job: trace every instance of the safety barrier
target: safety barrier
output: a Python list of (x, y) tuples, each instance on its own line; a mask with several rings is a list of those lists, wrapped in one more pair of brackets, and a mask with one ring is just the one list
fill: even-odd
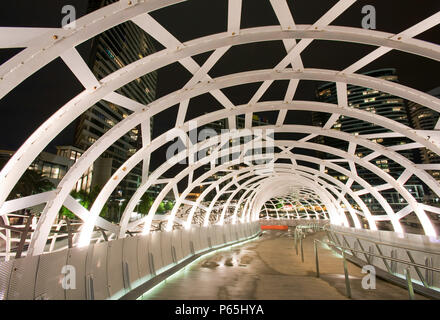
[(436, 298), (440, 298), (440, 272), (436, 272), (440, 269), (440, 239), (423, 235), (409, 234), (404, 234), (388, 231), (377, 231), (371, 230), (350, 228), (332, 225), (327, 231), (329, 241), (342, 251), (347, 259), (358, 264), (375, 266), (377, 274), (382, 274), (385, 278), (398, 284), (403, 284), (407, 285), (408, 279), (412, 280), (411, 287), (416, 291)]
[(34, 299), (81, 300), (116, 299), (120, 298), (139, 286), (194, 255), (226, 244), (248, 239), (261, 231), (259, 221), (241, 224), (204, 227), (193, 227), (189, 229), (181, 229), (170, 232), (154, 232), (150, 234), (124, 238), (107, 242), (101, 242), (82, 248), (77, 247), (38, 256), (30, 256), (0, 263), (0, 300), (30, 300)]
[(261, 226), (272, 225), (283, 225), (291, 227), (294, 227), (300, 225), (306, 225), (313, 224), (323, 226), (329, 224), (329, 220), (325, 219), (260, 219), (260, 224)]

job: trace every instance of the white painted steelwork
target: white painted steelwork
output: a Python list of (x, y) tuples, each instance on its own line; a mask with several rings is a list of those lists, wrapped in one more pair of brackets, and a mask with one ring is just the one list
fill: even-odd
[[(425, 210), (429, 210), (438, 214), (438, 210), (417, 202), (404, 185), (412, 175), (417, 176), (440, 198), (440, 185), (425, 170), (440, 169), (437, 165), (423, 166), (414, 164), (396, 151), (406, 149), (426, 148), (440, 155), (437, 126), (433, 131), (415, 130), (379, 115), (349, 107), (347, 99), (347, 84), (370, 88), (404, 98), (440, 112), (440, 100), (417, 90), (389, 81), (354, 73), (391, 50), (398, 50), (440, 61), (440, 46), (413, 38), (440, 23), (440, 11), (399, 34), (356, 28), (329, 25), (356, 0), (341, 0), (312, 25), (296, 25), (285, 0), (269, 0), (281, 25), (241, 29), (242, 0), (229, 0), (227, 31), (181, 43), (148, 13), (184, 1), (180, 0), (121, 0), (83, 17), (62, 29), (20, 28), (0, 28), (0, 48), (20, 47), (25, 49), (0, 66), (0, 99), (27, 78), (59, 56), (86, 89), (63, 106), (32, 134), (0, 172), (0, 214), (5, 224), (9, 224), (9, 216), (18, 210), (41, 204), (45, 205), (32, 236), (27, 255), (37, 255), (45, 252), (48, 240), (53, 239), (49, 251), (53, 249), (57, 237), (51, 236), (51, 229), (61, 207), (65, 206), (85, 222), (74, 245), (83, 246), (90, 244), (95, 226), (105, 229), (112, 238), (124, 238), (129, 231), (149, 232), (157, 207), (169, 192), (173, 192), (176, 204), (167, 217), (167, 230), (172, 230), (177, 214), (183, 205), (191, 206), (183, 226), (190, 227), (196, 213), (203, 216), (203, 225), (254, 221), (273, 210), (278, 218), (302, 218), (329, 219), (332, 224), (377, 230), (376, 221), (389, 221), (396, 232), (404, 232), (400, 220), (412, 213), (416, 215), (426, 235), (436, 237), (436, 232)], [(102, 98), (130, 110), (131, 114), (109, 130), (88, 149), (63, 178), (55, 190), (14, 200), (6, 201), (9, 194), (29, 165), (60, 132)], [(106, 183), (90, 210), (85, 209), (69, 195), (76, 182), (101, 154), (122, 136), (138, 125), (148, 124), (151, 117), (175, 105), (179, 105), (175, 128), (154, 139), (147, 134), (143, 134), (143, 146), (124, 163)], [(76, 46), (125, 21), (132, 21), (163, 45), (165, 49), (138, 60), (98, 81), (76, 50)], [(287, 55), (272, 69), (251, 71), (212, 78), (207, 74), (231, 47), (250, 43), (282, 40)], [(177, 61), (194, 76), (182, 88), (145, 106), (114, 91), (143, 75)], [(331, 70), (304, 68), (300, 54), (315, 40), (343, 41), (376, 46), (374, 51), (342, 70)], [(141, 184), (126, 206), (117, 226), (98, 216), (100, 211), (123, 178), (140, 162), (144, 166)], [(336, 81), (338, 105), (293, 99), (298, 83), (303, 80)], [(371, 136), (357, 136), (331, 129), (341, 115), (362, 120), (387, 129), (388, 133)], [(322, 128), (316, 127), (284, 124), (288, 110), (299, 110), (324, 112), (332, 115)], [(225, 108), (185, 122), (190, 100), (205, 93), (210, 94)], [(194, 144), (188, 138), (189, 130), (226, 118), (230, 132)], [(149, 173), (150, 154), (177, 137), (186, 145), (185, 149)], [(235, 106), (221, 89), (251, 83), (262, 83), (247, 105)], [(130, 222), (130, 218), (142, 195), (151, 187), (163, 183), (163, 188), (146, 217)], [(279, 80), (288, 80), (289, 84), (283, 101), (258, 102), (272, 83)], [(401, 165), (405, 170), (397, 180), (370, 162), (377, 156), (383, 156)], [(404, 209), (395, 213), (380, 192), (392, 188), (408, 203)], [(252, 126), (253, 112), (278, 111), (276, 125)], [(348, 150), (341, 150), (309, 141), (316, 136), (326, 136), (349, 142)], [(357, 175), (355, 164), (363, 167), (385, 181), (385, 185), (375, 187)], [(379, 137), (400, 136), (412, 141), (406, 145), (385, 147), (370, 140)], [(383, 208), (384, 215), (373, 215), (360, 197), (369, 193)], [(163, 180), (161, 176), (177, 162), (189, 159), (189, 165), (173, 178)], [(334, 155), (333, 161), (295, 153), (295, 148), (317, 150)], [(275, 140), (272, 133), (300, 133), (308, 135), (298, 140)], [(207, 186), (196, 201), (189, 201), (186, 197), (195, 187)], [(6, 242), (4, 256), (8, 259), (11, 253), (11, 234), (8, 230), (2, 237)], [(214, 51), (202, 66), (198, 65), (192, 56), (210, 51)], [(264, 148), (271, 143), (276, 149), (259, 155), (247, 155), (256, 148)], [(325, 172), (329, 168), (349, 178), (344, 184)], [(222, 150), (223, 142), (241, 137), (248, 140)], [(195, 179), (195, 169), (211, 163), (211, 169)], [(360, 158), (355, 152), (358, 145), (373, 151), (368, 155)], [(217, 151), (194, 161), (199, 151), (209, 147)], [(236, 118), (239, 114), (245, 116), (245, 129), (237, 129)], [(176, 186), (182, 180), (188, 180), (187, 188), (180, 195)], [(293, 211), (277, 208), (276, 203), (280, 200), (291, 205)], [(223, 155), (232, 159), (217, 165), (216, 160)], [(205, 199), (214, 190), (216, 195), (209, 205)], [(337, 162), (349, 162), (349, 171)], [(361, 186), (361, 190), (351, 189), (354, 182)], [(297, 161), (306, 162), (318, 167), (300, 165)], [(278, 159), (287, 159), (291, 164), (278, 163)], [(266, 164), (254, 164), (265, 159)]]

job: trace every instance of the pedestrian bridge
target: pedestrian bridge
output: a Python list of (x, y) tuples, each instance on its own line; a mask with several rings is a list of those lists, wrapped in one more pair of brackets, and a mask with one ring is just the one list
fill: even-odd
[[(423, 149), (440, 156), (438, 140), (439, 121), (433, 130), (416, 130), (379, 114), (349, 106), (346, 86), (353, 85), (392, 94), (440, 113), (440, 100), (428, 94), (395, 82), (356, 73), (390, 51), (399, 51), (436, 61), (440, 61), (440, 46), (414, 38), (440, 23), (440, 13), (420, 18), (417, 24), (396, 34), (361, 28), (331, 25), (334, 21), (354, 4), (356, 0), (340, 0), (316, 21), (306, 24), (296, 24), (286, 0), (271, 0), (270, 4), (278, 20), (278, 25), (241, 28), (242, 0), (228, 0), (226, 30), (182, 42), (155, 19), (151, 13), (181, 5), (182, 0), (120, 0), (80, 18), (60, 29), (30, 28), (0, 28), (0, 48), (23, 48), (20, 52), (0, 66), (0, 99), (41, 69), (60, 58), (83, 86), (83, 91), (64, 104), (37, 129), (16, 152), (0, 172), (0, 204), (1, 230), (0, 299), (116, 299), (135, 296), (142, 289), (203, 253), (258, 236), (261, 223), (280, 219), (328, 223), (332, 232), (346, 232), (345, 240), (335, 234), (334, 243), (352, 250), (371, 250), (369, 254), (388, 255), (392, 259), (404, 254), (409, 264), (428, 267), (426, 275), (417, 268), (417, 278), (425, 288), (439, 286), (438, 273), (429, 273), (439, 267), (440, 259), (432, 252), (438, 249), (440, 208), (417, 200), (404, 185), (413, 177), (421, 180), (430, 194), (440, 197), (440, 185), (429, 172), (440, 170), (440, 164), (418, 164), (403, 156), (399, 151)], [(126, 115), (86, 150), (53, 190), (21, 197), (12, 194), (14, 188), (39, 154), (67, 127), (101, 99), (126, 109)], [(128, 22), (136, 24), (158, 42), (162, 48), (148, 56), (135, 58), (133, 62), (101, 79), (96, 78), (77, 50), (77, 46), (115, 26)], [(112, 174), (88, 210), (69, 194), (78, 181), (93, 163), (120, 138), (139, 125), (142, 133), (142, 146)], [(211, 77), (210, 72), (231, 49), (259, 42), (278, 43), (285, 49), (285, 55), (272, 69), (259, 69)], [(145, 105), (124, 96), (119, 89), (146, 74), (175, 63), (180, 65), (191, 74), (189, 81), (181, 88)], [(301, 55), (312, 42), (325, 40), (372, 46), (374, 50), (341, 70), (305, 67)], [(142, 181), (122, 212), (118, 223), (111, 223), (99, 215), (123, 179), (138, 165), (142, 166)], [(294, 99), (296, 91), (302, 81), (336, 82), (337, 100), (334, 104)], [(341, 115), (383, 128), (380, 134), (358, 135), (339, 131), (334, 125)], [(150, 118), (177, 106), (177, 115), (170, 130), (154, 138), (150, 132)], [(329, 119), (321, 126), (288, 123), (288, 112), (298, 111), (326, 113)], [(222, 108), (189, 119), (193, 101), (202, 95), (211, 95)], [(190, 133), (220, 120), (226, 120), (228, 130), (195, 142)], [(137, 204), (144, 194), (159, 184), (161, 188), (147, 215), (134, 219)], [(176, 140), (182, 146), (153, 171), (150, 167), (151, 155)], [(254, 84), (257, 88), (248, 103), (236, 105), (228, 91)], [(273, 83), (286, 82), (287, 88), (280, 100), (264, 101), (263, 97)], [(63, 289), (65, 266), (75, 266), (78, 290)], [(378, 158), (394, 163), (403, 169), (398, 176), (379, 167), (373, 161)], [(21, 225), (14, 222), (21, 211), (38, 206), (42, 208), (34, 219), (25, 219)], [(74, 213), (79, 221), (74, 233), (70, 222), (57, 218), (63, 206)], [(165, 217), (156, 214), (160, 204), (169, 194), (173, 195), (175, 204)], [(253, 123), (253, 116), (266, 112), (276, 113), (276, 121), (262, 125)], [(390, 190), (398, 194), (403, 204), (397, 209), (389, 204), (382, 193)], [(403, 136), (409, 142), (397, 145), (381, 145), (377, 140)], [(356, 174), (361, 167), (382, 182), (376, 185)], [(321, 143), (320, 136), (343, 142), (345, 147), (341, 148)], [(380, 209), (373, 212), (364, 199), (367, 194)], [(201, 186), (203, 190), (196, 200), (189, 200), (188, 195)], [(377, 258), (378, 267), (387, 270), (391, 268), (383, 258)], [(152, 232), (159, 220), (167, 222), (161, 232)], [(198, 63), (194, 56), (211, 53), (204, 63)], [(171, 178), (165, 174), (178, 165), (180, 172)], [(377, 248), (377, 241), (390, 244), (389, 251)], [(241, 129), (236, 122), (242, 116), (245, 126)], [(360, 254), (359, 259), (371, 262), (368, 255)], [(405, 221), (410, 218), (415, 227), (411, 230)], [(334, 176), (345, 176), (344, 183)], [(401, 261), (396, 268), (405, 268)]]

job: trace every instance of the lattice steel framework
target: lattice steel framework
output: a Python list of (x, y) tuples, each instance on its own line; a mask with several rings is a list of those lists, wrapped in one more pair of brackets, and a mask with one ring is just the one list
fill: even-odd
[[(397, 152), (405, 149), (426, 148), (440, 155), (440, 147), (437, 140), (440, 121), (432, 132), (415, 130), (382, 116), (347, 106), (347, 84), (370, 88), (404, 98), (440, 112), (440, 100), (422, 92), (393, 82), (355, 73), (392, 49), (440, 61), (440, 46), (413, 38), (440, 23), (440, 13), (436, 13), (408, 29), (396, 34), (358, 28), (328, 25), (353, 4), (356, 0), (341, 0), (312, 25), (296, 25), (285, 0), (270, 0), (280, 25), (241, 29), (242, 0), (229, 0), (227, 31), (181, 43), (148, 13), (183, 1), (179, 0), (122, 0), (91, 13), (62, 29), (20, 28), (0, 28), (0, 48), (23, 47), (22, 51), (0, 66), (0, 99), (27, 78), (59, 56), (86, 89), (71, 99), (37, 129), (13, 156), (0, 173), (0, 214), (5, 224), (9, 223), (8, 214), (24, 208), (44, 203), (45, 207), (30, 241), (27, 255), (37, 255), (49, 250), (46, 246), (51, 229), (61, 207), (65, 206), (84, 221), (77, 244), (82, 246), (89, 244), (95, 225), (106, 230), (115, 237), (126, 237), (127, 231), (140, 230), (149, 232), (158, 205), (169, 192), (174, 192), (176, 204), (168, 216), (167, 230), (171, 229), (179, 209), (184, 205), (190, 206), (184, 225), (189, 228), (197, 212), (203, 214), (203, 224), (231, 222), (244, 222), (258, 219), (261, 211), (271, 199), (281, 198), (296, 207), (317, 206), (322, 210), (302, 213), (307, 216), (330, 219), (330, 223), (363, 228), (361, 220), (366, 219), (369, 229), (377, 229), (376, 221), (390, 221), (395, 231), (404, 232), (399, 220), (414, 212), (427, 236), (437, 236), (425, 209), (439, 214), (440, 210), (417, 202), (404, 185), (412, 175), (417, 176), (440, 198), (440, 185), (425, 170), (440, 170), (439, 164), (427, 165), (415, 164)], [(5, 201), (21, 176), (43, 149), (65, 128), (101, 98), (130, 110), (130, 115), (118, 123), (93, 144), (66, 174), (55, 190), (10, 201)], [(134, 62), (100, 80), (96, 79), (76, 49), (77, 45), (125, 21), (132, 21), (163, 45), (164, 49)], [(86, 210), (69, 193), (80, 177), (107, 148), (138, 124), (144, 127), (142, 139), (143, 146), (116, 171), (103, 188), (90, 210)], [(232, 46), (275, 40), (282, 41), (287, 54), (273, 69), (252, 71), (211, 78), (207, 73)], [(144, 106), (119, 94), (116, 90), (143, 75), (178, 61), (194, 76), (184, 87)], [(300, 54), (315, 40), (329, 40), (372, 45), (377, 49), (342, 70), (304, 68)], [(102, 208), (122, 179), (141, 161), (143, 165), (143, 181), (129, 201), (117, 226), (98, 216)], [(389, 131), (374, 137), (405, 137), (413, 141), (405, 145), (386, 147), (371, 141), (372, 137), (345, 133), (331, 128), (341, 115), (362, 120), (384, 128)], [(301, 80), (336, 82), (338, 104), (293, 100), (296, 89)], [(223, 110), (208, 113), (185, 123), (189, 100), (208, 92), (224, 106)], [(192, 123), (202, 126), (220, 119), (228, 119), (229, 132), (194, 144), (187, 136)], [(152, 140), (148, 128), (151, 117), (177, 104), (179, 108), (174, 128)], [(149, 174), (150, 155), (173, 138), (180, 138), (187, 148)], [(284, 124), (289, 110), (317, 111), (332, 114), (323, 127)], [(130, 216), (142, 195), (152, 186), (162, 184), (163, 188), (145, 218), (130, 222)], [(221, 90), (250, 83), (262, 83), (246, 105), (234, 105)], [(200, 150), (208, 147), (218, 151), (197, 160), (191, 160), (188, 166), (172, 179), (161, 179), (161, 175), (182, 159), (190, 159)], [(288, 79), (289, 84), (283, 101), (259, 102), (272, 82)], [(369, 161), (382, 155), (406, 168), (397, 180)], [(380, 192), (394, 188), (408, 204), (404, 209), (395, 213)], [(277, 124), (260, 127), (252, 126), (253, 112), (278, 111)], [(326, 136), (348, 142), (348, 150), (342, 150), (310, 141), (316, 136)], [(356, 166), (362, 166), (385, 181), (384, 185), (374, 186), (357, 175)], [(373, 215), (360, 197), (364, 194), (371, 194), (383, 208), (385, 215)], [(318, 150), (333, 155), (335, 161), (295, 153), (295, 148)], [(297, 140), (274, 140), (274, 133), (306, 133), (307, 137)], [(186, 201), (188, 193), (201, 184), (207, 187), (196, 201)], [(264, 147), (270, 142), (274, 150), (259, 155), (249, 154), (249, 150)], [(327, 174), (327, 168), (349, 177), (345, 184)], [(219, 155), (240, 154), (236, 158), (219, 164), (215, 161)], [(214, 51), (201, 66), (191, 57)], [(195, 170), (210, 163), (210, 170), (193, 180)], [(189, 179), (188, 186), (180, 195), (175, 185), (183, 179)], [(245, 115), (245, 129), (236, 129), (236, 115)], [(360, 157), (355, 153), (358, 145), (373, 151), (366, 156)], [(224, 149), (224, 141), (235, 139), (241, 143)], [(217, 193), (208, 206), (204, 199), (214, 189)], [(13, 240), (8, 231), (2, 236), (7, 242), (7, 252)], [(362, 190), (352, 191), (353, 182), (360, 185)], [(301, 164), (305, 162), (317, 165), (319, 170)], [(338, 164), (342, 161), (348, 162), (349, 170)], [(216, 181), (211, 178), (220, 172), (224, 173)], [(215, 207), (217, 213), (214, 219), (210, 216)], [(264, 160), (265, 164), (258, 164), (255, 160)], [(238, 137), (248, 137), (243, 142)], [(357, 203), (356, 209), (350, 203)]]

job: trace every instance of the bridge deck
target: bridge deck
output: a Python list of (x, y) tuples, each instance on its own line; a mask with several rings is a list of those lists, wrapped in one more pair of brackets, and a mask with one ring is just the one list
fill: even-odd
[[(328, 249), (320, 247), (319, 251), (321, 278), (315, 278), (315, 264), (313, 246), (313, 238), (321, 239), (326, 236), (322, 232), (308, 236), (304, 241), (304, 263), (301, 262), (301, 257), (295, 253), (293, 234), (289, 231), (266, 230), (261, 238), (233, 248), (217, 252), (200, 260), (176, 276), (171, 278), (161, 285), (144, 294), (143, 299), (338, 299), (346, 299), (342, 258)], [(407, 290), (376, 278), (376, 290), (366, 290), (361, 287), (362, 276), (361, 269), (355, 265), (348, 263), (352, 293), (353, 299), (408, 299)], [(420, 295), (416, 295), (416, 299), (426, 299)]]

